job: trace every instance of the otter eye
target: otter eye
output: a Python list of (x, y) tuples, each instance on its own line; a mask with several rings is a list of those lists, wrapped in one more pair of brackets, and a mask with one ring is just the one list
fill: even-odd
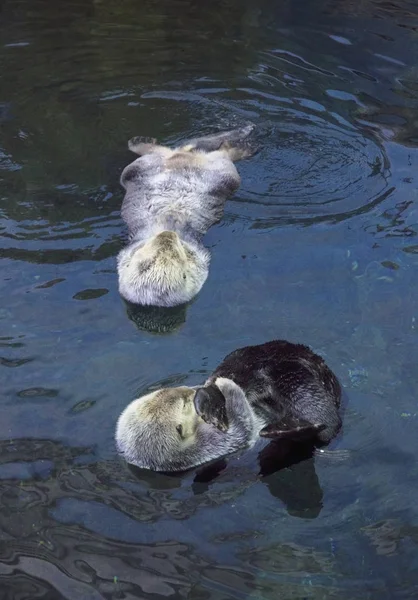
[(180, 424), (176, 426), (176, 429), (180, 436), (182, 437), (183, 435), (183, 428), (181, 424)]
[(185, 281), (186, 277), (186, 274), (183, 274), (183, 278)]

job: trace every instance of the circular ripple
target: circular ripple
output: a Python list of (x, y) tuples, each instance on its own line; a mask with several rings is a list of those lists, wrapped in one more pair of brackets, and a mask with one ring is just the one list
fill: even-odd
[(296, 111), (286, 112), (283, 121), (273, 126), (261, 136), (261, 152), (247, 163), (247, 168), (239, 194), (240, 204), (233, 207), (231, 212), (254, 221), (253, 227), (260, 228), (301, 222), (307, 224), (318, 221), (338, 221), (368, 211), (385, 198), (391, 191), (388, 183), (389, 161), (380, 143), (349, 124), (330, 120)]

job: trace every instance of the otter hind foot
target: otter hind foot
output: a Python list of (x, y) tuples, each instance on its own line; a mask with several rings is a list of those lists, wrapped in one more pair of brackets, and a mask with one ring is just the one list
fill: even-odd
[(282, 439), (298, 441), (302, 441), (315, 438), (322, 431), (326, 428), (326, 424), (313, 424), (301, 419), (296, 420), (290, 419), (265, 426), (259, 433), (260, 437), (275, 439), (277, 440)]
[(129, 150), (141, 156), (145, 154), (149, 154), (150, 153), (155, 152), (158, 147), (156, 144), (157, 140), (154, 138), (139, 136), (135, 136), (128, 141), (128, 146)]
[(223, 432), (227, 431), (229, 424), (226, 411), (226, 401), (225, 397), (216, 385), (211, 384), (207, 386), (197, 389), (194, 399), (194, 403), (197, 414), (207, 423), (213, 425)]
[[(249, 124), (249, 125), (231, 130), (192, 139), (185, 142), (180, 146), (179, 150), (190, 152), (197, 151), (209, 153), (222, 150), (224, 144), (228, 144), (229, 148), (244, 147), (244, 142), (255, 128), (255, 124)], [(246, 154), (246, 156), (250, 156), (250, 154)]]
[(259, 151), (260, 147), (248, 141), (244, 141), (236, 145), (232, 145), (230, 141), (224, 141), (221, 145), (219, 150), (224, 152), (227, 154), (231, 161), (236, 162), (243, 159), (248, 158), (253, 156)]

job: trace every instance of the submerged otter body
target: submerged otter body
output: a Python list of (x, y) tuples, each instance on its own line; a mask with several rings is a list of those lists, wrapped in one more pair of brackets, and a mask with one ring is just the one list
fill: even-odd
[(129, 149), (141, 156), (123, 170), (120, 181), (126, 192), (122, 205), (121, 214), (128, 227), (130, 242), (118, 255), (119, 292), (130, 303), (157, 306), (174, 306), (188, 302), (199, 292), (208, 275), (210, 255), (202, 243), (202, 238), (209, 228), (222, 219), (225, 202), (239, 187), (241, 180), (233, 162), (254, 154), (246, 140), (255, 127), (250, 125), (234, 130), (191, 140), (179, 147), (172, 149), (141, 138), (133, 138), (129, 143)]
[(259, 438), (288, 439), (315, 444), (329, 442), (341, 428), (341, 419), (338, 413), (341, 397), (341, 388), (337, 378), (321, 358), (304, 345), (279, 340), (237, 350), (228, 355), (215, 370), (202, 387), (165, 388), (133, 401), (119, 417), (115, 435), (117, 448), (127, 461), (139, 467), (160, 471), (182, 471), (253, 445)]

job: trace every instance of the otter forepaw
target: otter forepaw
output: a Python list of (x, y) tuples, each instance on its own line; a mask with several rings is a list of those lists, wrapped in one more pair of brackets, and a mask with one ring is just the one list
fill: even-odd
[(194, 403), (197, 414), (207, 423), (212, 425), (219, 429), (220, 431), (225, 432), (228, 430), (229, 424), (226, 411), (226, 401), (224, 396), (217, 386), (213, 384), (197, 389), (194, 399)]

